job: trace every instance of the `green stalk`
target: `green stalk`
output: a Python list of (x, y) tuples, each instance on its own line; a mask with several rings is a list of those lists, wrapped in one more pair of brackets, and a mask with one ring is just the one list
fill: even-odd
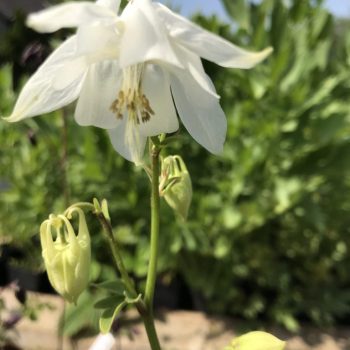
[(128, 274), (123, 262), (118, 244), (113, 235), (113, 231), (110, 223), (103, 214), (104, 213), (100, 212), (96, 213), (97, 217), (101, 224), (104, 230), (106, 238), (109, 244), (112, 254), (115, 263), (117, 268), (120, 273), (122, 279), (127, 291), (132, 298), (136, 298), (137, 294), (132, 281)]
[[(136, 298), (138, 294), (135, 289), (134, 284), (128, 274), (123, 262), (118, 245), (118, 244), (113, 235), (113, 231), (110, 223), (107, 219), (102, 212), (96, 213), (96, 214), (104, 230), (105, 236), (109, 244), (116, 267), (120, 274), (128, 293), (129, 293), (132, 298)], [(146, 306), (144, 301), (141, 300), (136, 303), (136, 307), (144, 323), (147, 334), (152, 350), (161, 350), (155, 328), (152, 309), (150, 309)]]
[(62, 153), (61, 160), (62, 184), (62, 189), (65, 205), (65, 207), (68, 207), (70, 200), (70, 191), (69, 187), (67, 165), (68, 167), (68, 119), (67, 112), (64, 108), (61, 115), (62, 117)]
[(155, 286), (157, 274), (157, 262), (159, 246), (159, 226), (160, 218), (159, 214), (160, 210), (159, 183), (160, 168), (159, 165), (159, 156), (160, 150), (157, 145), (153, 144), (151, 151), (151, 170), (152, 174), (151, 179), (151, 230), (150, 254), (144, 299), (147, 312), (143, 319), (152, 350), (161, 350), (154, 324), (153, 309), (153, 303)]
[(151, 348), (153, 350), (161, 350), (160, 344), (158, 338), (155, 327), (154, 321), (153, 314), (149, 312), (146, 312), (148, 313), (142, 316), (142, 317)]
[[(150, 150), (152, 162), (151, 177), (151, 232), (150, 255), (144, 298), (135, 304), (143, 320), (150, 345), (152, 350), (161, 350), (160, 345), (156, 331), (154, 322), (153, 309), (153, 303), (155, 286), (157, 274), (157, 264), (159, 240), (159, 216), (160, 208), (159, 185), (159, 178), (160, 172), (159, 159), (160, 147), (154, 144)], [(96, 214), (104, 230), (106, 238), (109, 244), (116, 266), (120, 273), (126, 288), (131, 297), (136, 298), (137, 294), (134, 285), (127, 272), (123, 263), (119, 248), (117, 242), (114, 238), (112, 228), (108, 219), (104, 216), (102, 212), (97, 212)]]
[(160, 208), (159, 185), (159, 175), (160, 171), (159, 166), (159, 149), (157, 146), (153, 145), (151, 152), (152, 164), (151, 207), (151, 232), (150, 253), (150, 257), (148, 269), (145, 293), (145, 302), (148, 310), (153, 310), (153, 302), (155, 285), (157, 274), (157, 263), (159, 244), (159, 214)]

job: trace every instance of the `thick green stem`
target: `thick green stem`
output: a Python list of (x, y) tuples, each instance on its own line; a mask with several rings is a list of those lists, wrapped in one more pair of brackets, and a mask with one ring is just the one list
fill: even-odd
[(153, 310), (153, 302), (155, 285), (157, 274), (157, 263), (159, 243), (159, 214), (160, 208), (159, 185), (159, 148), (154, 145), (151, 150), (152, 166), (152, 173), (151, 206), (151, 232), (150, 253), (150, 257), (146, 284), (145, 295), (145, 300), (146, 306), (148, 310)]
[(142, 317), (150, 344), (152, 350), (161, 350), (160, 344), (158, 338), (155, 327), (154, 322), (153, 313), (148, 311), (145, 315), (142, 315)]
[(151, 162), (152, 166), (151, 187), (151, 222), (150, 255), (144, 299), (147, 312), (143, 317), (143, 319), (149, 340), (152, 350), (161, 350), (154, 324), (153, 309), (153, 303), (155, 286), (157, 274), (157, 263), (159, 243), (159, 216), (160, 208), (159, 185), (159, 176), (160, 172), (159, 165), (159, 155), (160, 149), (154, 144), (151, 149)]

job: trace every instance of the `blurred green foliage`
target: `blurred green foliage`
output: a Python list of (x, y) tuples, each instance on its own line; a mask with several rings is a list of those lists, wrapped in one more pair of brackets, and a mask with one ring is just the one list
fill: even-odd
[[(346, 318), (350, 310), (349, 244), (350, 174), (350, 107), (348, 100), (350, 93), (350, 36), (347, 32), (348, 23), (337, 21), (323, 8), (320, 1), (293, 0), (288, 6), (282, 1), (264, 0), (257, 4), (241, 1), (222, 0), (234, 24), (226, 24), (216, 17), (209, 18), (198, 15), (195, 19), (199, 24), (239, 45), (256, 50), (272, 45), (275, 51), (267, 61), (250, 71), (224, 69), (205, 61), (205, 68), (215, 83), (228, 119), (229, 127), (224, 154), (216, 158), (197, 145), (182, 128), (183, 140), (172, 146), (168, 153), (180, 153), (187, 164), (193, 183), (194, 197), (187, 224), (176, 221), (170, 209), (162, 202), (160, 271), (169, 276), (180, 273), (192, 289), (194, 297), (205, 301), (207, 311), (239, 316), (254, 320), (262, 318), (277, 322), (292, 330), (297, 330), (299, 318), (306, 318), (317, 324), (327, 324)], [(0, 122), (0, 159), (1, 179), (8, 187), (0, 195), (0, 240), (21, 247), (39, 266), (40, 256), (37, 233), (39, 225), (50, 213), (64, 210), (68, 202), (89, 201), (94, 197), (107, 198), (116, 235), (122, 244), (127, 267), (140, 281), (145, 276), (149, 249), (148, 236), (149, 213), (148, 180), (144, 172), (123, 159), (113, 151), (104, 130), (77, 127), (72, 117), (73, 109), (68, 109), (12, 125)], [(94, 252), (93, 281), (103, 280), (113, 274), (98, 226), (91, 221)], [(0, 71), (1, 115), (9, 114), (17, 95), (12, 91), (10, 66), (4, 66)], [(87, 311), (80, 307), (80, 315), (87, 315)]]

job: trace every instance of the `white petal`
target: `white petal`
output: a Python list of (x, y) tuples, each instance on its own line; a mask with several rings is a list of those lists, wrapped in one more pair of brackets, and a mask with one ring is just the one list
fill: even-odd
[(114, 113), (110, 109), (111, 104), (116, 98), (119, 90), (121, 77), (121, 72), (116, 61), (104, 61), (90, 66), (85, 78), (78, 102), (76, 107), (75, 116), (77, 123), (84, 126), (91, 125), (107, 129), (114, 128), (120, 123)]
[(120, 51), (120, 63), (121, 67), (125, 67), (131, 65), (151, 60), (161, 60), (177, 66), (181, 66), (169, 42), (166, 29), (164, 25), (159, 19), (156, 12), (151, 4), (148, 0), (135, 0), (130, 2), (123, 12), (121, 16), (125, 26)]
[(88, 66), (84, 57), (74, 57), (68, 62), (66, 64), (55, 67), (55, 71), (52, 71), (53, 76), (52, 79), (52, 88), (56, 90), (63, 90), (69, 85), (74, 82), (77, 78), (82, 76), (86, 71)]
[(108, 8), (104, 6), (100, 6), (94, 3), (82, 1), (83, 2), (68, 2), (51, 7), (28, 16), (27, 25), (39, 32), (53, 32), (59, 29), (63, 28), (76, 27), (85, 23), (91, 23), (96, 20), (109, 18), (112, 19), (117, 15)]
[(97, 0), (96, 3), (97, 4), (101, 6), (104, 6), (110, 9), (117, 14), (119, 10), (120, 4), (120, 0)]
[(80, 55), (87, 55), (90, 63), (111, 59), (117, 59), (119, 54), (120, 40), (120, 34), (119, 36), (117, 21), (105, 23), (100, 22), (89, 24), (85, 24), (80, 26), (77, 31), (77, 37), (78, 41), (77, 50)]
[[(205, 72), (201, 61), (200, 57), (187, 49), (179, 45), (174, 45), (175, 51), (177, 54), (183, 67), (187, 70), (202, 88), (217, 98), (221, 97), (216, 93), (216, 89), (211, 80)], [(173, 67), (169, 67), (170, 71)]]
[[(82, 58), (77, 68), (77, 61), (79, 58), (75, 57), (76, 37), (75, 35), (60, 45), (49, 57), (32, 77), (28, 81), (23, 88), (19, 96), (12, 114), (6, 120), (10, 122), (15, 122), (30, 117), (50, 112), (66, 105), (72, 102), (78, 97), (87, 67)], [(58, 87), (55, 83), (58, 73), (60, 76)]]
[(195, 140), (211, 152), (217, 154), (222, 152), (226, 135), (227, 125), (226, 118), (219, 103), (219, 100), (200, 87), (192, 77), (188, 75), (185, 71), (178, 69), (176, 74), (171, 75), (171, 86), (174, 99), (177, 110), (182, 121), (188, 131)]
[(112, 129), (108, 129), (109, 136), (114, 149), (126, 159), (133, 162), (137, 165), (142, 164), (142, 160), (146, 144), (147, 138), (141, 135), (138, 128), (124, 116), (122, 121), (116, 128)]
[(140, 131), (143, 136), (155, 136), (164, 133), (170, 133), (174, 132), (178, 129), (179, 125), (170, 89), (170, 84), (169, 75), (159, 66), (151, 64), (147, 64), (145, 68), (142, 85), (143, 91), (149, 102), (150, 106), (154, 113), (148, 121), (139, 125)]
[(221, 66), (235, 68), (251, 68), (263, 60), (272, 52), (272, 48), (268, 48), (260, 52), (249, 52), (210, 32), (196, 25), (180, 15), (174, 13), (162, 4), (156, 3), (153, 4), (169, 31), (170, 36), (174, 38), (181, 44), (200, 56)]

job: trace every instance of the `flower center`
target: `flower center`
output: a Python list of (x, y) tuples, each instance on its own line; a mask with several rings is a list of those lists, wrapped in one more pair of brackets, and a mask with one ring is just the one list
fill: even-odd
[(119, 92), (116, 100), (111, 104), (110, 109), (115, 114), (118, 119), (122, 119), (124, 114), (127, 113), (129, 120), (137, 124), (148, 122), (154, 113), (151, 107), (149, 101), (142, 90), (142, 78), (144, 66), (143, 64), (138, 64), (127, 67), (123, 70), (123, 78), (120, 91)]

